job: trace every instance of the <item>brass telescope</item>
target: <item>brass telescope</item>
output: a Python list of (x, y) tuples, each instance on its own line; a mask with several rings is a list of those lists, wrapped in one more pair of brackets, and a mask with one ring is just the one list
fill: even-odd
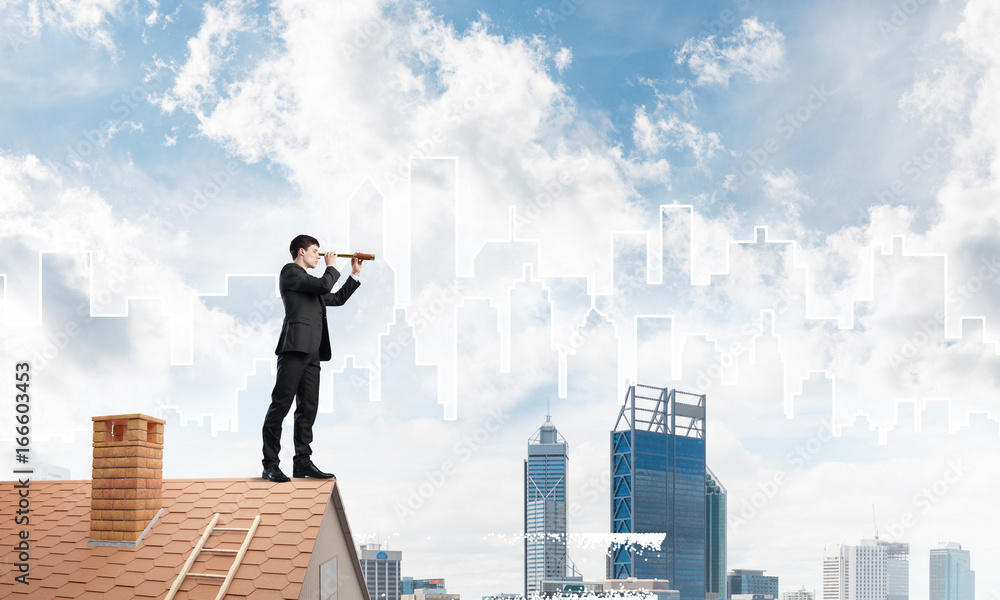
[[(335, 256), (339, 257), (352, 258), (356, 258), (360, 260), (364, 260), (375, 261), (375, 255), (357, 252), (358, 253), (336, 253)], [(328, 252), (320, 250), (319, 253), (322, 256)]]

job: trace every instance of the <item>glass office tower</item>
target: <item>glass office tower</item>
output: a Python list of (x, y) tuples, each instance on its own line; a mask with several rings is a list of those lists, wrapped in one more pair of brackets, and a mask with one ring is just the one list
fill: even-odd
[(666, 535), (658, 548), (645, 548), (636, 543), (612, 544), (608, 562), (608, 578), (668, 579), (682, 600), (704, 600), (706, 589), (707, 555), (705, 439), (705, 396), (641, 385), (630, 386), (611, 436), (611, 528), (613, 534), (640, 533), (662, 533)]
[(975, 594), (975, 573), (971, 569), (970, 555), (968, 550), (963, 550), (959, 543), (942, 543), (935, 549), (930, 550), (930, 590), (929, 600), (974, 600)]
[(886, 548), (887, 600), (909, 600), (909, 543), (879, 541), (878, 543)]
[(566, 516), (566, 487), (568, 464), (568, 445), (547, 416), (545, 422), (528, 441), (528, 456), (524, 463), (525, 493), (525, 545), (524, 552), (525, 598), (541, 592), (540, 582), (544, 579), (563, 579), (566, 575), (567, 567), (566, 538), (567, 525)]
[(718, 594), (721, 599), (728, 599), (727, 588), (727, 536), (726, 532), (727, 512), (727, 492), (715, 474), (706, 465), (706, 550), (707, 554), (706, 575), (706, 592)]

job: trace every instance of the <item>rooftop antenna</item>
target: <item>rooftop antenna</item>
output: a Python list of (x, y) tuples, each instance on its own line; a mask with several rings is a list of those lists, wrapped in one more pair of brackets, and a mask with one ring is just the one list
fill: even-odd
[(547, 423), (551, 421), (551, 409), (550, 411), (551, 398), (547, 398), (546, 417), (546, 421)]
[(879, 538), (877, 526), (877, 520), (875, 514), (875, 507), (874, 503), (872, 504), (873, 520), (875, 531), (875, 541), (878, 542)]

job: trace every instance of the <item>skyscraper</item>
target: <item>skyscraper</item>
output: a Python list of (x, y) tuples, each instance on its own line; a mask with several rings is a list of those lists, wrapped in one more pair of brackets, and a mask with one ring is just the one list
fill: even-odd
[(929, 575), (930, 591), (929, 600), (974, 600), (975, 594), (975, 572), (971, 570), (970, 551), (962, 549), (959, 543), (940, 543), (938, 548), (930, 550), (930, 571)]
[(705, 600), (707, 557), (705, 438), (705, 396), (641, 385), (630, 386), (611, 435), (611, 528), (613, 534), (640, 533), (665, 533), (659, 548), (644, 548), (635, 543), (612, 544), (608, 562), (608, 578), (668, 579), (674, 589), (680, 590), (680, 600)]
[(568, 444), (551, 422), (550, 417), (546, 414), (546, 421), (528, 441), (528, 456), (524, 464), (525, 503), (524, 508), (525, 530), (524, 566), (525, 580), (525, 599), (532, 594), (541, 592), (540, 582), (544, 579), (562, 579), (567, 576), (566, 525), (566, 488), (568, 465)]
[(887, 596), (887, 600), (909, 600), (909, 543), (903, 543), (879, 541), (878, 543), (886, 548)]
[(401, 582), (401, 551), (382, 550), (379, 544), (361, 545), (361, 552), (360, 561), (371, 600), (400, 600)]
[(726, 531), (727, 515), (727, 492), (715, 474), (706, 465), (706, 551), (707, 555), (706, 572), (706, 593), (717, 594), (719, 598), (727, 599), (727, 535)]
[(836, 545), (825, 548), (823, 559), (823, 600), (886, 600), (888, 591), (887, 546), (874, 540), (862, 540), (859, 545)]

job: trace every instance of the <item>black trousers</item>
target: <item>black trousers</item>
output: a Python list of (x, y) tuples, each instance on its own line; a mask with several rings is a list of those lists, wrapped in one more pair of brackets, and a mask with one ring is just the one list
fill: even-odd
[(270, 405), (265, 416), (262, 430), (263, 444), (263, 465), (265, 469), (279, 465), (279, 457), (282, 422), (289, 411), (294, 398), (296, 405), (294, 416), (293, 437), (295, 451), (293, 465), (304, 466), (310, 462), (311, 451), (310, 444), (313, 438), (312, 428), (317, 414), (320, 377), (320, 362), (318, 352), (309, 354), (301, 352), (283, 352), (278, 356), (276, 381), (272, 392)]

